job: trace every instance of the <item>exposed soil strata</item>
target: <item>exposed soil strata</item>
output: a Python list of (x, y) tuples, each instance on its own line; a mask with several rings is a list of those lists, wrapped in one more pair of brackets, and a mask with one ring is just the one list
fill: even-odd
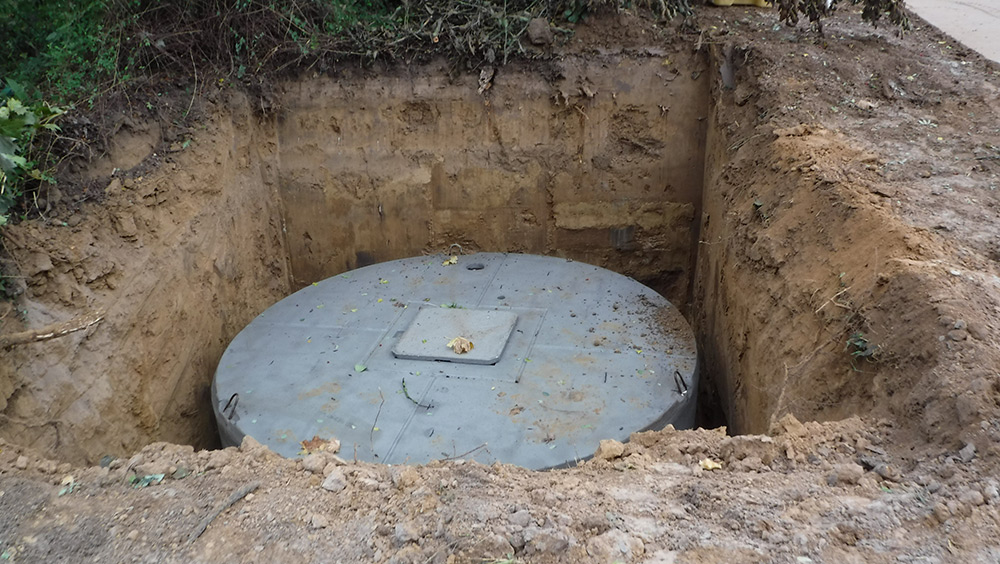
[[(98, 310), (107, 312), (102, 323), (59, 339), (4, 350), (0, 369), (0, 539), (0, 552), (21, 561), (350, 561), (459, 563), (515, 558), (525, 562), (996, 562), (1000, 499), (996, 478), (1000, 425), (1000, 273), (996, 268), (999, 170), (997, 68), (932, 33), (899, 37), (861, 26), (845, 11), (825, 24), (826, 38), (778, 26), (773, 12), (734, 8), (700, 11), (690, 36), (625, 16), (590, 21), (538, 75), (528, 66), (501, 68), (483, 98), (474, 76), (447, 81), (437, 66), (289, 82), (280, 115), (260, 118), (246, 99), (217, 88), (204, 102), (205, 122), (182, 142), (160, 143), (145, 167), (110, 181), (107, 200), (8, 228), (5, 242), (26, 284), (15, 309), (0, 310), (3, 334), (40, 327)], [(155, 439), (212, 445), (206, 388), (222, 348), (254, 315), (298, 286), (361, 264), (447, 247), (456, 241), (468, 250), (521, 250), (581, 258), (652, 281), (690, 312), (704, 352), (705, 380), (737, 432), (771, 432), (771, 436), (726, 436), (724, 429), (644, 433), (577, 468), (544, 473), (456, 460), (415, 467), (366, 466), (325, 453), (301, 461), (281, 459), (249, 439), (241, 449), (207, 450), (157, 443), (100, 467), (68, 464), (133, 451)]]
[[(948, 83), (932, 61), (940, 44), (933, 44), (921, 58), (906, 57), (902, 45), (893, 40), (881, 48), (891, 55), (861, 83), (843, 79), (857, 74), (832, 45), (801, 45), (795, 54), (806, 63), (779, 73), (786, 61), (752, 45), (735, 51), (736, 85), (728, 90), (720, 79), (708, 148), (706, 184), (696, 288), (696, 320), (709, 374), (713, 374), (733, 428), (739, 432), (765, 432), (776, 418), (789, 411), (802, 418), (837, 419), (857, 412), (892, 418), (915, 433), (911, 446), (925, 443), (962, 444), (971, 440), (983, 448), (994, 448), (982, 432), (992, 432), (998, 401), (997, 374), (996, 329), (1000, 325), (993, 244), (995, 229), (985, 216), (997, 217), (997, 171), (983, 141), (996, 130), (998, 115), (990, 82)], [(962, 135), (967, 139), (949, 160), (940, 160), (945, 143)], [(972, 62), (943, 62), (951, 74), (971, 73)], [(840, 37), (846, 49), (859, 49), (869, 38)], [(818, 119), (801, 124), (800, 107)], [(726, 61), (726, 50), (719, 48), (717, 60)]]
[(74, 460), (133, 450), (154, 439), (213, 445), (206, 392), (222, 349), (250, 318), (291, 291), (358, 266), (434, 251), (508, 251), (558, 255), (603, 265), (647, 282), (681, 305), (688, 294), (694, 260), (694, 230), (700, 205), (709, 80), (705, 58), (672, 48), (634, 53), (565, 58), (554, 81), (512, 64), (497, 75), (482, 96), (473, 76), (450, 81), (441, 66), (399, 69), (375, 78), (361, 74), (290, 82), (283, 87), (283, 106), (275, 118), (257, 119), (244, 98), (230, 95), (207, 107), (206, 130), (191, 132), (188, 148), (174, 142), (165, 165), (142, 177), (111, 180), (105, 207), (90, 209), (68, 229), (29, 223), (10, 230), (13, 254), (30, 281), (24, 307), (32, 326), (72, 314), (74, 305), (109, 309), (103, 327), (53, 345), (34, 345), (13, 351), (12, 373), (3, 379), (4, 419), (9, 439)]
[(598, 264), (655, 284), (673, 300), (682, 304), (687, 294), (693, 258), (691, 231), (700, 204), (709, 82), (703, 57), (672, 49), (638, 55), (567, 56), (557, 66), (558, 79), (550, 80), (516, 64), (498, 72), (482, 96), (475, 75), (449, 80), (440, 66), (400, 70), (378, 78), (348, 77), (294, 82), (284, 86), (278, 129), (281, 195), (286, 215), (288, 246), (297, 287), (357, 267), (460, 245), (466, 250), (511, 251), (558, 255)]
[(73, 228), (26, 222), (8, 231), (8, 245), (29, 281), (29, 289), (19, 306), (32, 326), (69, 318), (86, 309), (104, 309), (105, 319), (93, 329), (51, 341), (6, 350), (0, 382), (0, 420), (5, 438), (74, 460), (96, 460), (104, 454), (127, 452), (155, 438), (208, 446), (216, 443), (212, 413), (207, 404), (209, 378), (228, 341), (257, 313), (289, 291), (287, 261), (280, 238), (280, 216), (274, 192), (275, 175), (266, 153), (275, 146), (255, 125), (245, 103), (236, 98), (212, 123), (213, 134), (202, 136), (189, 153), (142, 179), (112, 182), (105, 205), (86, 207)]

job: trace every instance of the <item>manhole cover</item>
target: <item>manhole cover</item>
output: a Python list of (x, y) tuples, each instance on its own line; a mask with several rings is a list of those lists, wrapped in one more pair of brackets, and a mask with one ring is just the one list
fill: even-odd
[[(517, 320), (517, 314), (510, 311), (446, 308), (431, 308), (421, 309), (394, 346), (393, 353), (396, 358), (416, 360), (433, 360), (473, 364), (493, 365), (498, 362)], [(467, 351), (462, 349), (461, 343), (452, 344), (458, 339), (465, 339), (471, 347)]]
[[(697, 357), (693, 333), (678, 311), (661, 296), (630, 278), (587, 264), (550, 257), (493, 253), (460, 256), (458, 264), (444, 264), (446, 257), (417, 257), (369, 266), (307, 286), (259, 315), (233, 340), (220, 361), (212, 387), (214, 407), (224, 446), (239, 444), (246, 433), (285, 457), (297, 456), (305, 439), (339, 438), (344, 458), (386, 463), (418, 463), (459, 456), (489, 464), (496, 460), (536, 469), (564, 466), (589, 457), (602, 438), (626, 439), (634, 430), (693, 426), (697, 378)], [(451, 341), (462, 337), (471, 347), (462, 348)]]

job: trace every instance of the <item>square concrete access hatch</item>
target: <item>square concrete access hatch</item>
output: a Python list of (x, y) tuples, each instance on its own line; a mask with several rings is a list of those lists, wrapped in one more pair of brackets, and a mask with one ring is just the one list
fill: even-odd
[[(517, 321), (517, 314), (511, 311), (496, 310), (443, 308), (422, 308), (417, 314), (391, 351), (397, 359), (441, 361), (467, 364), (494, 365), (499, 361)], [(459, 354), (447, 346), (455, 337), (467, 338), (473, 345), (472, 350)]]

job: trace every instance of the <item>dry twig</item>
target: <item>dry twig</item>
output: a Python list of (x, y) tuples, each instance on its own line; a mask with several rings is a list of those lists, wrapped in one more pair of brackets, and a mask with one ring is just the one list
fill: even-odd
[(260, 482), (251, 482), (235, 490), (225, 502), (220, 505), (202, 520), (189, 537), (187, 543), (191, 544), (204, 533), (207, 528), (220, 514), (253, 491), (259, 488)]
[(40, 329), (23, 331), (0, 336), (0, 350), (18, 345), (44, 341), (64, 336), (91, 327), (104, 319), (104, 312), (98, 311), (63, 322), (48, 325)]

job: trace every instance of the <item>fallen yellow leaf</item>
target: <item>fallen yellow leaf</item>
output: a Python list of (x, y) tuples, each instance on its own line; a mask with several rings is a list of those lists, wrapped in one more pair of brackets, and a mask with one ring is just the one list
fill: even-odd
[(722, 464), (709, 458), (706, 458), (699, 461), (699, 465), (705, 470), (711, 471), (714, 470), (722, 469)]
[(451, 256), (450, 258), (442, 262), (442, 266), (455, 265), (458, 261), (458, 257), (456, 256)]
[(321, 439), (318, 435), (314, 435), (313, 439), (300, 441), (301, 449), (299, 454), (304, 455), (324, 451), (335, 453), (340, 450), (340, 442), (335, 439)]
[(456, 337), (449, 342), (446, 346), (452, 349), (457, 354), (463, 354), (473, 349), (474, 347), (473, 343), (464, 337)]

